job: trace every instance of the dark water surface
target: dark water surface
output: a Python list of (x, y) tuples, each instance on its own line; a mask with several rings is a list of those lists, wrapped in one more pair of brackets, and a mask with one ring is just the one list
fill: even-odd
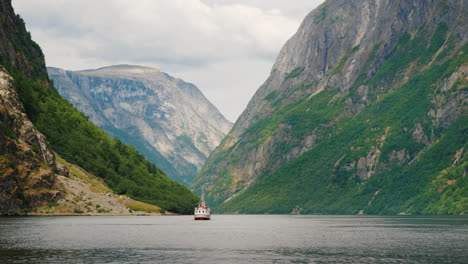
[(362, 216), (293, 216), (271, 215), (214, 215), (212, 221), (194, 221), (191, 216), (137, 217), (0, 217), (0, 263), (468, 263), (468, 217), (384, 217)]

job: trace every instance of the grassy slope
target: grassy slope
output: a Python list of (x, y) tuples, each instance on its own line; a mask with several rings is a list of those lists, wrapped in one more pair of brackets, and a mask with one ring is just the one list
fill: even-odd
[[(437, 56), (437, 61), (423, 71), (415, 74), (403, 85), (379, 96), (370, 92), (369, 97), (374, 100), (364, 111), (349, 118), (337, 116), (343, 111), (345, 98), (354, 97), (356, 88), (362, 85), (369, 85), (369, 91), (374, 91), (384, 83), (391, 83), (399, 80), (402, 72), (412, 64), (423, 67), (429, 63), (446, 40), (446, 26), (442, 23), (432, 35), (421, 29), (412, 39), (408, 33), (403, 37), (392, 55), (370, 80), (363, 75), (358, 78), (349, 95), (340, 98), (338, 90), (328, 89), (311, 98), (280, 108), (269, 118), (252, 125), (243, 136), (249, 139), (239, 144), (261, 143), (276, 131), (279, 124), (286, 123), (293, 126), (293, 133), (299, 138), (315, 128), (321, 139), (318, 146), (300, 157), (282, 166), (270, 175), (268, 171), (258, 178), (257, 184), (230, 201), (217, 207), (217, 211), (226, 212), (237, 211), (251, 213), (290, 213), (297, 205), (307, 213), (356, 213), (360, 210), (370, 213), (382, 214), (409, 213), (443, 213), (458, 214), (468, 210), (466, 179), (462, 174), (466, 169), (466, 154), (462, 158), (461, 164), (450, 169), (456, 151), (462, 147), (467, 148), (468, 121), (466, 116), (462, 116), (447, 129), (434, 128), (427, 114), (431, 108), (435, 108), (431, 100), (437, 94), (444, 96), (466, 90), (466, 85), (457, 86), (446, 92), (437, 91), (439, 81), (447, 77), (460, 65), (467, 62), (467, 45), (454, 53), (451, 44)], [(339, 160), (341, 166), (365, 156), (371, 146), (376, 146), (387, 128), (389, 133), (381, 149), (382, 153), (379, 161), (388, 167), (364, 182), (353, 175), (355, 171), (336, 170), (335, 163)], [(414, 127), (415, 123), (421, 123), (425, 131), (431, 131), (433, 144), (428, 147), (414, 141), (407, 129)], [(413, 158), (422, 152), (421, 156), (409, 165), (400, 166), (389, 161), (388, 154), (405, 148)], [(279, 154), (293, 147), (287, 143), (276, 144), (276, 150)], [(443, 58), (452, 53), (451, 59)]]
[(28, 214), (33, 215), (126, 215), (155, 214), (159, 215), (164, 212), (157, 206), (133, 200), (124, 195), (118, 195), (112, 194), (112, 190), (107, 187), (102, 179), (91, 174), (74, 164), (70, 164), (56, 154), (56, 162), (66, 167), (70, 173), (67, 177), (59, 177), (59, 181), (64, 191), (64, 196), (56, 202), (50, 202), (43, 206), (34, 209)]

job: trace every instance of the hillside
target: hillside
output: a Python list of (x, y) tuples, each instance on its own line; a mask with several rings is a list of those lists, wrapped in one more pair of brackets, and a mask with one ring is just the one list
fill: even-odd
[(89, 173), (78, 166), (69, 163), (62, 159), (60, 156), (56, 155), (57, 166), (62, 168), (62, 175), (58, 175), (56, 179), (57, 183), (63, 191), (63, 197), (55, 201), (51, 201), (27, 211), (27, 215), (38, 215), (42, 216), (51, 215), (97, 215), (110, 216), (119, 215), (117, 216), (128, 215), (168, 215), (172, 213), (164, 210), (157, 206), (134, 200), (125, 195), (117, 195), (106, 185), (102, 179)]
[(230, 129), (232, 125), (205, 97), (196, 86), (162, 72), (155, 68), (129, 65), (115, 65), (94, 70), (72, 71), (48, 67), (49, 77), (54, 81), (54, 85), (58, 92), (79, 110), (89, 117), (92, 122), (107, 132), (111, 136), (119, 139), (124, 143), (132, 145), (150, 161), (158, 165), (169, 177), (186, 185), (191, 183), (208, 156)]
[(118, 140), (113, 139), (94, 125), (82, 114), (58, 94), (49, 82), (41, 49), (30, 37), (21, 18), (15, 14), (10, 1), (0, 1), (0, 44), (0, 62), (3, 66), (0, 71), (0, 213), (24, 213), (49, 203), (54, 203), (66, 196), (64, 188), (57, 179), (68, 174), (66, 168), (57, 162), (54, 151), (68, 162), (79, 166), (88, 172), (100, 177), (117, 194), (124, 194), (137, 200), (157, 205), (163, 209), (178, 213), (190, 213), (198, 199), (185, 187), (168, 179), (164, 173), (147, 160), (133, 148), (123, 144)]
[(467, 155), (468, 113), (467, 100), (468, 87), (467, 6), (465, 2), (456, 0), (420, 1), (361, 0), (357, 1), (328, 0), (307, 16), (296, 33), (283, 47), (272, 69), (270, 76), (258, 90), (231, 131), (209, 158), (193, 185), (194, 190), (199, 191), (202, 185), (207, 184), (209, 191), (209, 203), (215, 206), (216, 212), (271, 213), (457, 214), (464, 214), (468, 211)]

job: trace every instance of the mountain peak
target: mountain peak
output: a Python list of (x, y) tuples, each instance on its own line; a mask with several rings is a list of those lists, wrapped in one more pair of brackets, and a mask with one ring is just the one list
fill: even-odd
[(118, 64), (120, 65), (114, 65), (103, 67), (96, 69), (85, 70), (79, 71), (77, 72), (87, 73), (91, 72), (108, 73), (112, 74), (114, 73), (118, 74), (127, 73), (135, 73), (139, 74), (146, 73), (158, 73), (161, 71), (158, 69), (153, 67), (136, 65), (122, 64)]
[(130, 65), (116, 65), (93, 70), (75, 71), (65, 71), (50, 67), (50, 78), (54, 80), (56, 88), (60, 94), (71, 101), (79, 109), (89, 116), (94, 123), (106, 130), (111, 135), (120, 139), (125, 143), (132, 144), (151, 161), (155, 163), (171, 177), (185, 184), (189, 184), (196, 175), (209, 154), (219, 143), (228, 132), (232, 125), (201, 92), (195, 85), (191, 84), (150, 67)]

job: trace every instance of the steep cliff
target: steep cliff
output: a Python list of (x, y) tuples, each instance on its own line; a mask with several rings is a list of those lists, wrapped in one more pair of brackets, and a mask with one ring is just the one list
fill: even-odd
[(209, 158), (193, 186), (198, 191), (201, 185), (208, 184), (210, 201), (220, 212), (256, 212), (287, 213), (291, 212), (322, 213), (466, 213), (468, 207), (466, 169), (467, 102), (467, 1), (452, 0), (417, 1), (363, 0), (356, 1), (328, 0), (307, 16), (296, 33), (283, 47), (266, 82), (260, 87), (231, 131)]
[(191, 183), (194, 178), (210, 153), (227, 133), (232, 125), (204, 96), (197, 87), (180, 79), (175, 78), (154, 68), (128, 65), (117, 65), (94, 70), (74, 71), (67, 71), (56, 68), (48, 68), (49, 75), (59, 93), (68, 100), (78, 109), (90, 117), (91, 121), (114, 137), (134, 146), (151, 161), (155, 163), (173, 179), (187, 185)]
[(4, 68), (0, 66), (0, 212), (15, 212), (26, 211), (34, 207), (40, 206), (50, 202), (54, 202), (63, 196), (61, 185), (56, 182), (57, 174), (63, 174), (56, 169), (55, 158), (43, 135), (34, 126), (24, 113), (24, 109), (18, 97), (13, 78), (8, 74)]
[[(58, 174), (63, 174), (58, 169), (55, 163), (55, 159), (50, 147), (47, 142), (45, 136), (39, 132), (28, 118), (18, 95), (15, 81), (4, 67), (0, 66), (0, 212), (28, 212), (31, 208), (43, 205), (50, 202), (55, 202), (63, 196), (62, 186), (56, 180)], [(30, 39), (30, 35), (25, 29), (23, 20), (19, 16), (15, 15), (10, 1), (0, 1), (0, 64), (17, 71), (30, 78), (36, 78), (43, 82), (47, 82), (45, 67), (42, 52), (38, 45)]]
[(27, 213), (39, 207), (57, 203), (61, 198), (65, 199), (70, 193), (65, 194), (66, 186), (58, 179), (73, 176), (64, 164), (68, 162), (57, 162), (55, 151), (69, 162), (77, 165), (99, 177), (116, 193), (120, 195), (124, 194), (135, 199), (157, 205), (162, 209), (178, 213), (190, 213), (198, 199), (185, 187), (168, 179), (163, 172), (150, 163), (132, 147), (126, 146), (119, 141), (108, 137), (106, 133), (100, 130), (82, 114), (61, 97), (49, 82), (41, 49), (30, 37), (21, 18), (15, 15), (10, 0), (0, 1), (0, 65), (0, 113), (0, 214)]

